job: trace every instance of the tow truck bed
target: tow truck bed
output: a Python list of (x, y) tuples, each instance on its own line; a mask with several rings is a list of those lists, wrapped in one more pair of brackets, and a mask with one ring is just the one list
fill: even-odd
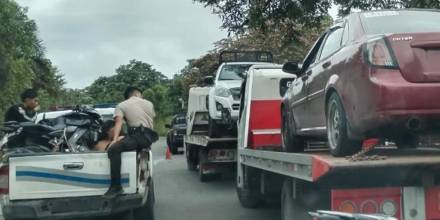
[(380, 160), (352, 161), (342, 157), (337, 158), (330, 155), (329, 151), (317, 151), (301, 153), (291, 153), (257, 150), (241, 149), (239, 153), (239, 160), (245, 165), (311, 182), (327, 183), (343, 187), (347, 187), (351, 185), (362, 186), (378, 186), (385, 182), (389, 185), (402, 185), (402, 182), (409, 185), (428, 181), (434, 183), (440, 179), (440, 175), (436, 175), (440, 169), (440, 149), (417, 149), (399, 150), (395, 148), (379, 148), (368, 153), (375, 155), (386, 156), (386, 159)]
[(231, 172), (235, 166), (237, 159), (236, 147), (237, 139), (236, 137), (231, 137), (211, 138), (202, 132), (201, 134), (186, 135), (184, 139), (184, 144), (189, 170), (196, 170), (197, 165), (199, 168), (199, 177), (202, 182), (213, 179), (218, 174), (222, 174), (231, 173)]

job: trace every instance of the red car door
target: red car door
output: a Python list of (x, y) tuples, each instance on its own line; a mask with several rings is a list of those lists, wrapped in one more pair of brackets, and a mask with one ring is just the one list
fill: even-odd
[(300, 128), (304, 126), (305, 126), (305, 118), (306, 114), (304, 104), (305, 106), (306, 98), (307, 94), (305, 84), (306, 86), (306, 80), (303, 75), (302, 77), (301, 74), (299, 77), (292, 82), (292, 85), (286, 93), (288, 101), (289, 100), (291, 101), (287, 103), (289, 104), (288, 109), (290, 109), (290, 114), (293, 115), (294, 120), (296, 125), (295, 127)]
[(329, 31), (317, 57), (317, 60), (314, 65), (306, 87), (308, 100), (305, 106), (307, 112), (312, 116), (307, 123), (310, 127), (306, 128), (309, 133), (320, 134), (326, 134), (325, 98), (325, 88), (329, 79), (332, 74), (337, 74), (333, 57), (337, 54), (341, 47), (341, 41), (344, 28), (336, 26)]
[(292, 85), (286, 94), (289, 101), (289, 108), (294, 118), (296, 127), (300, 132), (305, 129), (309, 127), (313, 116), (308, 112), (306, 107), (308, 100), (307, 93), (308, 95), (307, 86), (308, 82), (311, 75), (312, 75), (313, 69), (318, 52), (323, 41), (325, 36), (325, 33), (317, 40), (312, 48), (304, 60), (302, 68), (299, 74), (297, 79), (292, 83)]

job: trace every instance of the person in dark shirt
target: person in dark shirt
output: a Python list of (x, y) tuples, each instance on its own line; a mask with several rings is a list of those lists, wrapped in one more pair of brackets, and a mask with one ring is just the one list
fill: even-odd
[(21, 99), (22, 103), (13, 106), (8, 109), (5, 115), (5, 122), (13, 121), (20, 122), (35, 122), (36, 117), (37, 113), (36, 113), (39, 106), (38, 97), (38, 95), (36, 91), (32, 89), (26, 89), (21, 95)]

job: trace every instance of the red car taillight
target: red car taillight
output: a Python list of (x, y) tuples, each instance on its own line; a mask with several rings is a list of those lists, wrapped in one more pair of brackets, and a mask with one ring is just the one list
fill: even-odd
[(1, 166), (0, 169), (0, 194), (9, 194), (9, 166)]
[(370, 40), (365, 44), (364, 49), (364, 51), (365, 57), (368, 63), (372, 65), (377, 67), (392, 68), (398, 68), (398, 65), (394, 55), (390, 47), (385, 38), (377, 38), (375, 39)]

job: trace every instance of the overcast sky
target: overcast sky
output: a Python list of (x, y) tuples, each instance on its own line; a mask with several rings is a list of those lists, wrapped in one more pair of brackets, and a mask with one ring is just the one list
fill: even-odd
[[(170, 77), (179, 72), (186, 64), (187, 59), (199, 57), (213, 48), (213, 43), (227, 36), (226, 31), (220, 29), (221, 20), (218, 16), (211, 13), (211, 9), (205, 8), (192, 0), (15, 0), (22, 6), (28, 6), (28, 16), (36, 21), (39, 31), (39, 36), (42, 40), (47, 50), (47, 55), (65, 76), (68, 88), (83, 88), (89, 85), (100, 76), (106, 76), (113, 75), (116, 68), (132, 59), (136, 59), (152, 64), (155, 69)], [(336, 13), (336, 6), (329, 11), (333, 18)]]
[(100, 76), (112, 75), (119, 65), (128, 63), (130, 59), (136, 59), (152, 64), (155, 69), (170, 77), (184, 67), (187, 59), (199, 57), (213, 48), (213, 43), (227, 36), (226, 32), (220, 29), (221, 19), (212, 13), (210, 9), (190, 0), (16, 0), (20, 5), (29, 7), (28, 16), (36, 21), (39, 29), (39, 36), (43, 41), (47, 51), (47, 55), (65, 76), (68, 88), (82, 88), (88, 85)]

